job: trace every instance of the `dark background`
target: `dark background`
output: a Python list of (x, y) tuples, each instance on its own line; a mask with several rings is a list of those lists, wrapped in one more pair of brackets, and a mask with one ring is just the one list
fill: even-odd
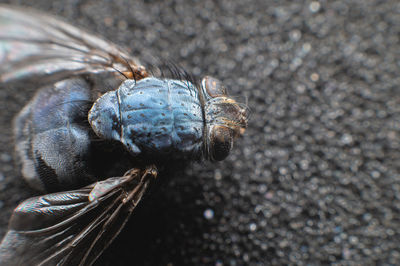
[[(180, 265), (185, 264), (234, 265), (355, 263), (360, 264), (400, 264), (400, 141), (400, 74), (400, 3), (396, 1), (246, 1), (238, 0), (210, 1), (96, 1), (6, 1), (15, 4), (29, 5), (62, 17), (73, 24), (97, 33), (118, 44), (128, 46), (136, 56), (151, 63), (158, 58), (175, 62), (196, 75), (212, 75), (222, 80), (232, 95), (247, 97), (252, 114), (247, 133), (238, 141), (232, 154), (222, 163), (191, 164), (183, 173), (161, 176), (163, 185), (149, 193), (120, 235), (99, 260), (97, 265)], [(9, 216), (18, 202), (34, 194), (23, 182), (18, 171), (13, 166), (12, 138), (10, 120), (30, 98), (33, 93), (20, 90), (0, 90), (0, 236), (4, 235)]]

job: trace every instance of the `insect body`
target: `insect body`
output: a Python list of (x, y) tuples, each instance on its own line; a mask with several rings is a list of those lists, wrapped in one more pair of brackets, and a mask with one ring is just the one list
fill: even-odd
[[(10, 221), (9, 230), (0, 245), (0, 264), (13, 265), (37, 264), (42, 265), (90, 265), (117, 235), (157, 173), (156, 167), (172, 159), (198, 160), (202, 159), (223, 160), (229, 153), (235, 139), (243, 133), (247, 125), (247, 108), (230, 98), (221, 82), (211, 77), (204, 77), (200, 84), (177, 75), (176, 80), (151, 76), (139, 62), (123, 49), (50, 16), (35, 11), (0, 6), (0, 82), (6, 84), (22, 81), (48, 85), (41, 88), (15, 119), (14, 127), (17, 155), (20, 161), (24, 178), (33, 187), (39, 190), (54, 193), (26, 200), (16, 208)], [(117, 85), (100, 96), (97, 89), (104, 82)]]
[[(231, 150), (234, 130), (215, 118), (222, 112), (226, 98), (220, 96), (218, 101), (205, 105), (199, 96), (201, 94), (212, 99), (205, 86), (204, 91), (198, 91), (189, 81), (149, 78), (138, 80), (125, 80), (117, 90), (108, 92), (98, 99), (91, 108), (84, 104), (90, 100), (90, 85), (80, 78), (64, 80), (39, 90), (35, 97), (22, 111), (15, 120), (16, 149), (21, 162), (23, 175), (29, 184), (36, 189), (50, 192), (81, 187), (109, 175), (114, 166), (115, 156), (103, 151), (103, 160), (108, 160), (109, 168), (99, 170), (98, 165), (100, 158), (95, 151), (100, 149), (94, 133), (101, 139), (117, 141), (109, 144), (115, 154), (117, 149), (125, 158), (118, 157), (118, 162), (131, 160), (130, 168), (136, 157), (151, 163), (170, 157), (176, 159), (199, 159), (204, 157), (214, 160), (224, 159)], [(238, 104), (233, 111), (241, 115), (242, 110)], [(129, 169), (129, 162), (125, 162), (125, 169)], [(107, 146), (104, 141), (101, 146)], [(229, 101), (225, 106), (230, 106)]]

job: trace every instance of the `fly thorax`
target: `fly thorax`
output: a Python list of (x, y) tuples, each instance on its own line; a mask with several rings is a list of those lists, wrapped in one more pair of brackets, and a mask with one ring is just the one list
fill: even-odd
[(117, 91), (110, 91), (101, 96), (93, 105), (88, 114), (88, 119), (91, 126), (95, 133), (101, 138), (105, 139), (109, 139), (120, 140), (121, 132), (121, 125), (118, 95)]
[(154, 157), (159, 157), (172, 155), (178, 157), (194, 157), (201, 151), (203, 128), (203, 115), (196, 88), (190, 83), (185, 81), (151, 78), (146, 78), (139, 81), (127, 80), (121, 84), (118, 90), (106, 93), (96, 101), (89, 113), (89, 120), (95, 133), (102, 138), (118, 140), (135, 156), (140, 155)]

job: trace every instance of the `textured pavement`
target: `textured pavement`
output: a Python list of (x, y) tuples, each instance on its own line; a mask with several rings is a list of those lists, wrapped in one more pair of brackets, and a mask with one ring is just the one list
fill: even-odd
[[(284, 264), (315, 265), (331, 263), (337, 265), (400, 264), (400, 7), (399, 1), (255, 1), (226, 0), (220, 1), (93, 1), (8, 1), (32, 6), (63, 17), (68, 21), (130, 48), (143, 61), (155, 64), (161, 59), (175, 62), (196, 75), (212, 75), (222, 80), (232, 94), (247, 102), (252, 112), (247, 134), (237, 142), (231, 155), (222, 163), (206, 163), (189, 165), (184, 173), (178, 172), (158, 177), (161, 184), (147, 195), (121, 234), (100, 258), (96, 265), (201, 265), (255, 265)], [(20, 174), (13, 166), (10, 120), (33, 93), (30, 89), (0, 89), (0, 235), (4, 235), (9, 215), (18, 202), (34, 194), (21, 180)]]

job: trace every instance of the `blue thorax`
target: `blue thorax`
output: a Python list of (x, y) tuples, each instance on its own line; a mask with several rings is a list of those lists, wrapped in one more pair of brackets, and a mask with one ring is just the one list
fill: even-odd
[(203, 143), (204, 121), (202, 107), (196, 87), (188, 81), (152, 78), (143, 79), (139, 81), (127, 80), (115, 91), (109, 91), (96, 101), (89, 113), (89, 121), (96, 134), (106, 139), (113, 139), (122, 142), (133, 155), (147, 157), (172, 156), (178, 158), (186, 157), (191, 158), (198, 158), (203, 156)]

